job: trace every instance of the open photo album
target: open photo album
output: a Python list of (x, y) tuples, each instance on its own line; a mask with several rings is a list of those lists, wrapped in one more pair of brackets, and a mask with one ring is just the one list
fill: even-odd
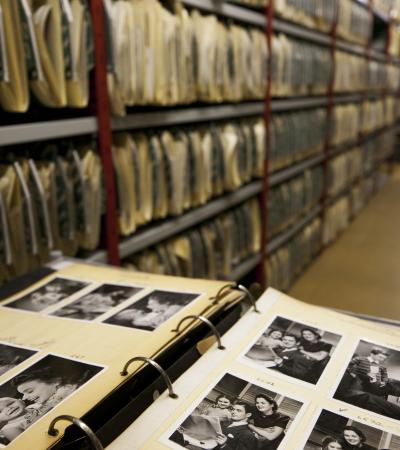
[[(179, 343), (192, 330), (198, 328), (199, 320), (190, 320), (176, 330), (181, 320), (188, 316), (202, 316), (209, 319), (217, 312), (234, 305), (243, 298), (243, 293), (235, 289), (232, 283), (159, 276), (107, 267), (66, 261), (55, 270), (48, 270), (47, 275), (33, 281), (0, 302), (0, 448), (21, 449), (35, 448), (44, 449), (53, 445), (60, 437), (50, 437), (47, 431), (52, 420), (63, 413), (80, 418), (142, 369), (144, 362), (132, 362), (126, 375), (120, 374), (127, 361), (135, 357), (156, 358)], [(66, 425), (61, 424), (57, 427), (63, 432)]]
[(374, 323), (297, 301), (273, 289), (268, 289), (256, 303), (260, 313), (250, 310), (223, 336), (224, 351), (215, 345), (173, 384), (178, 399), (171, 399), (164, 393), (119, 437), (106, 449), (113, 450), (180, 450), (184, 449), (267, 450), (343, 450), (354, 449), (375, 450), (400, 449), (400, 330), (394, 327)]

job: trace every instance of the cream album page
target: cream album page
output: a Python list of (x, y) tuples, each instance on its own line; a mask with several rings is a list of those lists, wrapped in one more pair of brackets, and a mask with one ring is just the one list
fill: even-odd
[(223, 337), (224, 351), (213, 347), (193, 366), (173, 384), (179, 399), (170, 399), (165, 393), (130, 427), (109, 446), (109, 450), (158, 449), (198, 449), (253, 450), (266, 449), (292, 450), (400, 449), (400, 331), (394, 327), (379, 325), (294, 300), (270, 288), (257, 303), (261, 314), (250, 311)]
[[(216, 305), (215, 296), (227, 283), (151, 275), (124, 270), (86, 264), (65, 263), (57, 271), (1, 303), (0, 326), (0, 448), (15, 449), (30, 448), (30, 443), (35, 441), (35, 448), (47, 448), (56, 440), (46, 434), (51, 420), (62, 413), (80, 417), (129, 377), (120, 375), (125, 362), (135, 356), (153, 357), (178, 340), (178, 333), (174, 330), (181, 319), (189, 315), (209, 316), (223, 307), (231, 304), (240, 298), (241, 293), (225, 288)], [(182, 328), (179, 338), (200, 322), (187, 320)], [(130, 375), (139, 369), (142, 363), (134, 363), (129, 368)]]

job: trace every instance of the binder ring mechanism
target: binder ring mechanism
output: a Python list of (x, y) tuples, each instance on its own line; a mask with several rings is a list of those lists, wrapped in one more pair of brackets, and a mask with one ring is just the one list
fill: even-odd
[(218, 346), (217, 348), (221, 350), (225, 350), (225, 346), (222, 345), (221, 336), (219, 332), (215, 326), (214, 326), (210, 320), (203, 316), (199, 315), (189, 315), (181, 319), (181, 320), (178, 324), (176, 328), (177, 329), (170, 330), (173, 332), (177, 332), (178, 334), (181, 332), (180, 328), (183, 323), (188, 320), (193, 320), (193, 322), (197, 320), (199, 320), (206, 324), (211, 330), (215, 337), (217, 341)]
[(52, 420), (49, 426), (48, 433), (51, 436), (58, 436), (59, 430), (54, 427), (60, 421), (67, 421), (80, 428), (88, 438), (94, 450), (104, 450), (103, 446), (93, 431), (81, 420), (73, 416), (67, 415), (61, 415)]
[(130, 365), (134, 362), (141, 361), (149, 364), (153, 366), (160, 374), (164, 380), (167, 387), (169, 393), (169, 397), (176, 399), (179, 396), (174, 392), (172, 383), (168, 375), (164, 369), (156, 362), (150, 358), (138, 356), (139, 357), (134, 357), (127, 361), (123, 369), (120, 373), (121, 376), (125, 376), (128, 375), (128, 369)]
[(237, 289), (241, 291), (245, 294), (245, 298), (247, 298), (250, 302), (252, 306), (254, 312), (259, 313), (260, 313), (256, 305), (256, 300), (254, 296), (249, 289), (248, 289), (244, 286), (240, 284), (232, 283), (228, 284), (227, 284), (220, 288), (215, 297), (211, 297), (212, 300), (214, 305), (218, 304), (221, 299), (223, 293), (228, 289)]

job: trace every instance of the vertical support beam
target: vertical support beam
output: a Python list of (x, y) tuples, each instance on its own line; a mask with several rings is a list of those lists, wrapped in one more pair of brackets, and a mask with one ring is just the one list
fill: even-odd
[(94, 77), (94, 92), (95, 112), (97, 117), (98, 127), (98, 146), (102, 163), (106, 195), (105, 244), (109, 263), (115, 265), (120, 265), (118, 246), (117, 214), (116, 205), (116, 195), (114, 171), (111, 152), (112, 143), (111, 128), (111, 116), (107, 85), (107, 64), (106, 43), (104, 21), (104, 6), (102, 0), (90, 0), (90, 6), (93, 24), (95, 60)]
[(258, 267), (257, 274), (257, 280), (263, 288), (267, 287), (266, 263), (267, 253), (268, 231), (268, 210), (269, 188), (269, 170), (270, 150), (271, 138), (270, 134), (271, 110), (271, 96), (272, 74), (272, 66), (273, 62), (272, 53), (273, 24), (274, 6), (274, 0), (269, 0), (269, 4), (266, 8), (266, 35), (268, 50), (267, 85), (265, 99), (265, 108), (264, 113), (266, 132), (265, 154), (262, 192), (259, 198), (261, 214), (261, 262)]

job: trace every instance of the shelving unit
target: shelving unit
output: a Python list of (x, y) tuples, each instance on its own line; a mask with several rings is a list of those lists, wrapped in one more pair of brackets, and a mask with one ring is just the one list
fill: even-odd
[[(388, 94), (399, 95), (398, 91), (364, 92), (344, 94), (335, 94), (331, 86), (325, 96), (271, 98), (271, 71), (269, 74), (269, 83), (266, 101), (248, 101), (232, 104), (200, 104), (161, 108), (148, 108), (132, 109), (125, 118), (110, 117), (106, 84), (106, 60), (103, 1), (90, 0), (94, 29), (96, 56), (96, 67), (93, 81), (96, 116), (5, 126), (0, 127), (0, 145), (14, 145), (44, 140), (89, 135), (97, 135), (105, 175), (105, 187), (107, 210), (103, 248), (87, 257), (87, 261), (119, 264), (121, 259), (147, 248), (214, 217), (250, 198), (258, 195), (262, 209), (263, 233), (260, 253), (251, 257), (234, 269), (229, 279), (237, 280), (256, 270), (259, 281), (264, 282), (265, 258), (295, 236), (302, 228), (319, 215), (323, 217), (326, 198), (291, 227), (269, 241), (265, 231), (268, 218), (267, 203), (269, 189), (302, 174), (306, 170), (321, 164), (326, 168), (329, 159), (349, 149), (360, 142), (347, 144), (333, 149), (327, 137), (323, 153), (305, 159), (274, 173), (269, 173), (267, 160), (263, 180), (254, 181), (234, 192), (223, 195), (198, 208), (186, 212), (180, 216), (153, 223), (125, 238), (118, 237), (116, 222), (116, 199), (114, 173), (111, 157), (111, 132), (192, 124), (265, 115), (268, 132), (270, 114), (316, 108), (326, 108), (330, 112), (334, 105), (362, 102), (367, 99), (382, 98)], [(329, 34), (313, 30), (278, 17), (274, 17), (273, 2), (263, 11), (220, 0), (181, 0), (185, 7), (198, 9), (205, 13), (212, 13), (226, 19), (265, 29), (270, 47), (273, 33), (280, 33), (330, 49), (332, 54), (337, 49), (380, 61), (399, 63), (400, 59), (337, 38), (334, 29)], [(390, 17), (381, 17), (375, 10), (376, 18), (389, 24)], [(368, 140), (382, 129), (361, 137)], [(368, 5), (368, 1), (357, 0), (361, 4)], [(272, 51), (270, 52), (269, 71), (271, 66)]]
[[(215, 199), (202, 206), (189, 211), (180, 216), (167, 219), (160, 222), (148, 226), (134, 233), (133, 237), (121, 238), (119, 245), (119, 253), (121, 258), (124, 258), (154, 245), (173, 236), (197, 225), (259, 194), (262, 189), (262, 181), (254, 181), (238, 190)], [(88, 261), (97, 262), (106, 262), (106, 256), (105, 252), (97, 252), (88, 258)]]
[(289, 241), (315, 218), (322, 213), (322, 206), (318, 205), (309, 212), (303, 217), (294, 225), (290, 227), (286, 230), (271, 240), (267, 245), (267, 249), (269, 254), (274, 252)]

